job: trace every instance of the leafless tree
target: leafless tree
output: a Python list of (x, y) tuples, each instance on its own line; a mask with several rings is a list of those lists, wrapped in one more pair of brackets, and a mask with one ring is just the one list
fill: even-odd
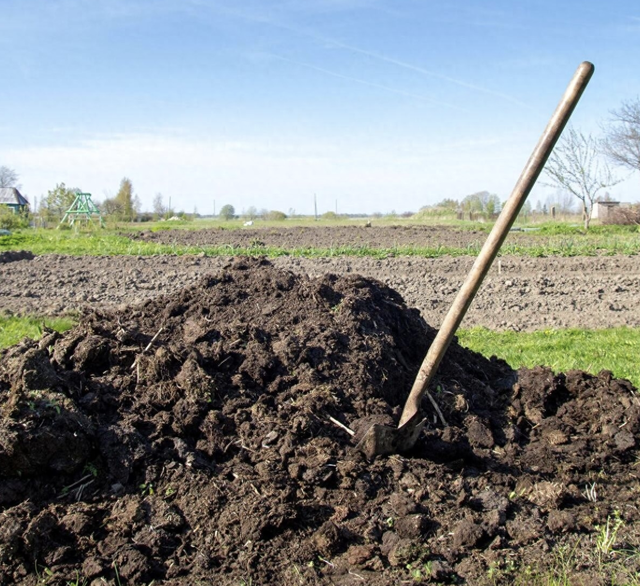
[(565, 189), (557, 188), (553, 194), (550, 194), (546, 197), (545, 204), (548, 210), (555, 207), (557, 213), (566, 214), (570, 214), (575, 212), (575, 204), (577, 203), (575, 197)]
[(153, 200), (153, 212), (157, 219), (164, 218), (167, 216), (168, 208), (164, 203), (163, 196), (159, 191), (155, 196)]
[(633, 101), (624, 102), (619, 109), (610, 112), (611, 116), (610, 125), (605, 128), (605, 139), (604, 144), (606, 153), (613, 162), (633, 170), (640, 170), (640, 98)]
[(569, 127), (556, 145), (552, 154), (549, 158), (544, 170), (552, 185), (568, 191), (581, 202), (585, 230), (588, 230), (593, 205), (598, 199), (598, 195), (602, 190), (617, 184), (620, 180), (614, 177), (606, 161), (602, 156), (602, 147), (601, 142), (590, 134), (586, 135)]
[(0, 188), (12, 187), (16, 187), (17, 182), (19, 177), (15, 170), (5, 166), (0, 166)]

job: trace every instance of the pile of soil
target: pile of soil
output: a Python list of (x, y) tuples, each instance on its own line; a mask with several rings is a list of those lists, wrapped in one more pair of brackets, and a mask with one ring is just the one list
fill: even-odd
[[(480, 583), (483, 579), (507, 579), (512, 568), (544, 568), (552, 548), (593, 540), (596, 528), (615, 518), (626, 526), (615, 546), (632, 548), (640, 532), (640, 514), (637, 508), (637, 437), (640, 430), (640, 403), (631, 384), (602, 371), (597, 377), (578, 371), (557, 375), (544, 368), (514, 372), (502, 360), (489, 359), (452, 344), (432, 388), (446, 425), (427, 401), (423, 407), (430, 424), (412, 452), (368, 461), (353, 445), (373, 421), (394, 424), (434, 331), (396, 292), (376, 281), (357, 276), (309, 278), (278, 269), (264, 259), (238, 259), (217, 274), (179, 292), (119, 310), (90, 312), (66, 335), (48, 331), (39, 342), (25, 341), (0, 355), (0, 585), (9, 584), (337, 584), (395, 584), (424, 581)], [(594, 580), (601, 570), (588, 558), (575, 570)]]

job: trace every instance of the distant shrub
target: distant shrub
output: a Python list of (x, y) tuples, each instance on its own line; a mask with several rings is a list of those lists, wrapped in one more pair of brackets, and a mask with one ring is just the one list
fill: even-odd
[(607, 217), (601, 219), (601, 223), (604, 224), (627, 225), (640, 225), (640, 205), (637, 204), (629, 207), (619, 207), (611, 210)]
[(220, 218), (227, 221), (233, 219), (235, 216), (235, 210), (233, 206), (229, 204), (225, 204), (221, 209), (219, 213)]
[(271, 210), (263, 214), (263, 219), (270, 221), (282, 221), (287, 219), (287, 215), (283, 212), (275, 210)]
[(0, 208), (0, 229), (13, 230), (21, 228), (25, 228), (29, 226), (29, 214), (24, 212), (15, 213), (9, 206), (1, 205)]
[(335, 220), (339, 219), (339, 215), (332, 211), (328, 211), (328, 212), (323, 213), (321, 217), (324, 220)]
[(421, 208), (417, 213), (413, 215), (413, 219), (440, 218), (456, 218), (458, 214), (457, 210), (448, 207), (434, 206), (430, 206)]

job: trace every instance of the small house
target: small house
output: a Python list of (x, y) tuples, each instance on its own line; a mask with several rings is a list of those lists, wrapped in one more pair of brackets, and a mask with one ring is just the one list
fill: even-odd
[(29, 202), (20, 193), (17, 188), (11, 187), (0, 188), (0, 206), (6, 206), (12, 209), (16, 213), (28, 210), (29, 206)]

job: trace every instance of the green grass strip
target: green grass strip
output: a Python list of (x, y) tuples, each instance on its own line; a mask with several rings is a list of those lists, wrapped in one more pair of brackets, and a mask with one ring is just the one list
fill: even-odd
[(637, 360), (640, 350), (640, 328), (621, 327), (598, 330), (583, 330), (579, 329), (549, 330), (530, 332), (496, 332), (483, 328), (476, 328), (458, 331), (458, 337), (461, 345), (489, 357), (495, 355), (505, 360), (515, 370), (521, 366), (532, 367), (538, 365), (548, 366), (555, 372), (565, 372), (572, 369), (577, 369), (596, 374), (601, 370), (611, 370), (615, 377), (629, 379), (636, 387), (640, 387), (640, 364)]
[[(273, 258), (281, 256), (318, 257), (348, 256), (382, 258), (397, 256), (410, 256), (428, 258), (437, 258), (445, 256), (476, 256), (486, 236), (480, 235), (478, 240), (464, 247), (407, 245), (378, 248), (367, 245), (339, 245), (319, 248), (309, 247), (287, 248), (265, 246), (260, 244), (241, 247), (228, 244), (209, 246), (189, 246), (176, 243), (162, 244), (135, 240), (111, 231), (77, 232), (66, 230), (26, 230), (7, 236), (0, 236), (0, 251), (11, 250), (27, 250), (37, 254), (90, 255), (131, 255), (136, 256), (202, 254), (207, 256), (262, 255)], [(568, 235), (537, 236), (525, 245), (507, 240), (500, 251), (504, 254), (535, 257), (558, 256), (634, 255), (640, 253), (640, 240), (635, 233), (596, 232), (592, 235)]]
[(42, 335), (44, 326), (62, 332), (67, 331), (75, 325), (75, 320), (69, 317), (51, 318), (25, 317), (9, 316), (11, 317), (0, 317), (0, 350), (16, 344), (24, 338), (39, 339)]

